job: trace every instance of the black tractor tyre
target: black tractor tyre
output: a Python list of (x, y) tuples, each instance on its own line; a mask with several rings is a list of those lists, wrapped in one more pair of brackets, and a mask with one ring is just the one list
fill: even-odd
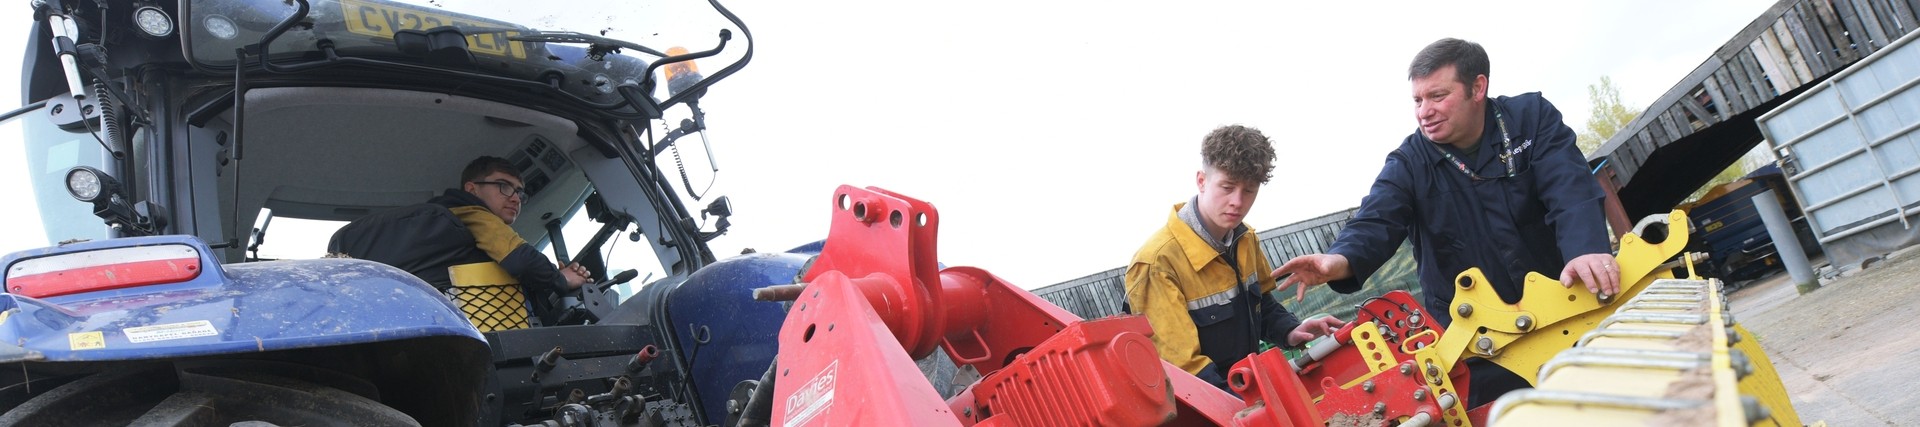
[(189, 363), (154, 363), (121, 367), (69, 382), (32, 398), (0, 416), (0, 426), (233, 426), (419, 426), (411, 416), (379, 403), (377, 390), (369, 383), (354, 376), (303, 365), (250, 361), (206, 361)]

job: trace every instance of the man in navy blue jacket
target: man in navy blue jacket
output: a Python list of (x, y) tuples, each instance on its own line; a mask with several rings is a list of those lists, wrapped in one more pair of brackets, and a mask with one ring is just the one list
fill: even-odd
[[(1297, 285), (1302, 296), (1307, 286), (1324, 283), (1345, 294), (1359, 291), (1364, 281), (1392, 256), (1403, 239), (1412, 239), (1426, 311), (1444, 326), (1451, 322), (1448, 306), (1454, 294), (1453, 278), (1464, 270), (1479, 266), (1503, 301), (1518, 303), (1527, 272), (1558, 273), (1563, 287), (1579, 282), (1595, 294), (1618, 294), (1619, 275), (1606, 234), (1602, 208), (1603, 196), (1560, 113), (1538, 93), (1487, 98), (1489, 65), (1485, 51), (1476, 43), (1450, 38), (1432, 43), (1415, 56), (1409, 70), (1418, 129), (1390, 154), (1368, 195), (1326, 254), (1309, 254), (1290, 260), (1272, 273), (1276, 277), (1291, 273), (1278, 287)], [(1482, 359), (1471, 359), (1470, 408), (1490, 401), (1512, 389), (1526, 387), (1528, 382)]]

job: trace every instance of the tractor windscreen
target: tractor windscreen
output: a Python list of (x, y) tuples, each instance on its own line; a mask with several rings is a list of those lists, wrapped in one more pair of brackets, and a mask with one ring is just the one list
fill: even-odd
[[(389, 0), (314, 0), (305, 5), (305, 18), (290, 22), (303, 8), (299, 2), (268, 0), (193, 0), (183, 3), (181, 37), (194, 66), (207, 71), (230, 70), (241, 58), (258, 65), (260, 52), (240, 53), (241, 48), (270, 38), (264, 53), (275, 66), (285, 67), (336, 56), (385, 60), (556, 84), (575, 96), (607, 106), (623, 101), (615, 89), (621, 85), (642, 83), (650, 65), (661, 84), (651, 85), (651, 95), (663, 101), (674, 95), (669, 86), (685, 88), (691, 81), (671, 86), (665, 82), (694, 69), (653, 64), (663, 57), (713, 49), (723, 42), (721, 31), (740, 31), (711, 3), (690, 0), (617, 2), (577, 0), (537, 1)], [(737, 62), (745, 52), (737, 48), (699, 59), (699, 63), (717, 66)]]
[[(100, 129), (89, 129), (78, 119), (64, 125), (52, 119), (76, 115), (54, 115), (47, 111), (53, 108), (68, 108), (63, 104), (42, 106), (19, 117), (0, 124), (0, 135), (24, 135), (20, 138), (0, 138), (0, 198), (8, 201), (9, 207), (0, 211), (0, 217), (8, 225), (9, 232), (0, 233), (0, 252), (9, 252), (81, 240), (98, 240), (108, 237), (109, 230), (94, 213), (95, 205), (76, 202), (68, 185), (70, 172), (76, 167), (105, 168), (111, 157), (94, 134)], [(85, 189), (111, 190), (107, 187), (125, 183), (89, 181)]]

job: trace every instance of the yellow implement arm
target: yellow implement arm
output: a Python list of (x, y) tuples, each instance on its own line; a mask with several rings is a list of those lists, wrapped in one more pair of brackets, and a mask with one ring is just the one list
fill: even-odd
[[(1635, 234), (1624, 235), (1617, 261), (1620, 270), (1622, 287), (1620, 295), (1596, 296), (1581, 286), (1564, 287), (1558, 280), (1530, 272), (1524, 284), (1525, 294), (1518, 304), (1507, 304), (1496, 294), (1479, 269), (1470, 269), (1457, 276), (1455, 294), (1450, 307), (1454, 321), (1433, 349), (1436, 366), (1446, 367), (1467, 356), (1486, 358), (1524, 377), (1529, 377), (1558, 352), (1572, 347), (1583, 334), (1595, 328), (1608, 316), (1625, 306), (1627, 301), (1637, 296), (1655, 280), (1672, 277), (1671, 268), (1662, 268), (1662, 264), (1681, 252), (1688, 242), (1688, 219), (1684, 211), (1675, 211), (1668, 216), (1663, 240), (1651, 242)], [(1652, 302), (1664, 301), (1657, 297)]]
[[(1665, 265), (1685, 248), (1689, 234), (1687, 213), (1674, 210), (1664, 227), (1664, 237), (1655, 242), (1630, 233), (1623, 238), (1617, 261), (1622, 274), (1620, 295), (1594, 295), (1581, 286), (1563, 287), (1558, 281), (1533, 272), (1527, 276), (1523, 299), (1515, 305), (1503, 302), (1476, 268), (1459, 274), (1450, 310), (1455, 320), (1435, 345), (1414, 353), (1423, 366), (1448, 367), (1465, 357), (1486, 358), (1514, 372), (1539, 387), (1507, 394), (1493, 407), (1492, 419), (1514, 425), (1571, 424), (1620, 425), (1653, 423), (1667, 425), (1800, 425), (1779, 379), (1757, 341), (1727, 315), (1718, 280), (1699, 278), (1692, 268), (1693, 256), (1681, 257), (1678, 263)], [(1434, 392), (1454, 392), (1443, 376), (1435, 376)], [(1674, 280), (1677, 271), (1689, 280)]]

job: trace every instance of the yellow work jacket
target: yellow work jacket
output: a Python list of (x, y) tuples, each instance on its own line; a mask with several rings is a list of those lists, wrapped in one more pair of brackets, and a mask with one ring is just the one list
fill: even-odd
[[(1146, 315), (1154, 331), (1151, 338), (1160, 356), (1190, 373), (1206, 377), (1201, 371), (1211, 363), (1219, 362), (1223, 371), (1258, 347), (1250, 324), (1266, 325), (1265, 335), (1283, 337), (1300, 322), (1275, 303), (1263, 308), (1253, 308), (1240, 304), (1259, 306), (1276, 287), (1269, 264), (1251, 226), (1239, 235), (1235, 246), (1238, 270), (1227, 264), (1227, 260), (1177, 215), (1185, 203), (1174, 205), (1164, 227), (1157, 231), (1134, 256), (1125, 276), (1125, 289), (1130, 312)], [(1203, 342), (1201, 328), (1209, 329), (1208, 337), (1213, 342)], [(1221, 329), (1240, 332), (1221, 335)], [(1256, 288), (1260, 291), (1256, 294), (1242, 290)], [(1215, 361), (1215, 357), (1230, 357), (1234, 359)]]

